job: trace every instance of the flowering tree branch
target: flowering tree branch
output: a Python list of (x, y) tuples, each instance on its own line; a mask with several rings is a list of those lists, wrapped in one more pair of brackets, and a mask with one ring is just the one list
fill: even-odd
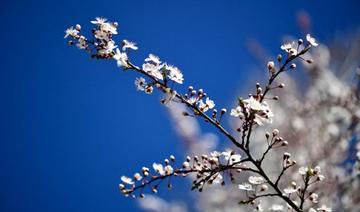
[[(139, 196), (144, 197), (143, 189), (147, 186), (151, 187), (152, 192), (157, 193), (158, 185), (165, 179), (177, 176), (187, 176), (192, 173), (196, 175), (192, 188), (202, 191), (205, 185), (217, 183), (224, 185), (225, 181), (223, 176), (228, 175), (233, 183), (237, 173), (250, 172), (257, 176), (249, 176), (249, 183), (240, 184), (238, 188), (253, 194), (240, 203), (253, 203), (257, 198), (275, 196), (281, 198), (295, 211), (304, 211), (304, 203), (308, 197), (309, 179), (316, 178), (313, 183), (322, 180), (319, 169), (307, 168), (305, 178), (305, 186), (301, 188), (297, 187), (296, 183), (292, 183), (292, 187), (281, 189), (278, 184), (287, 169), (295, 165), (296, 161), (290, 160), (290, 153), (284, 153), (282, 171), (273, 182), (263, 168), (262, 163), (271, 149), (280, 146), (286, 146), (287, 142), (278, 136), (279, 130), (273, 130), (272, 137), (269, 142), (270, 133), (266, 133), (268, 147), (259, 160), (251, 154), (251, 136), (254, 127), (263, 125), (265, 123), (271, 123), (273, 115), (266, 101), (267, 95), (272, 89), (285, 87), (282, 83), (277, 86), (272, 87), (278, 76), (285, 71), (293, 70), (297, 67), (293, 61), (301, 57), (309, 51), (311, 47), (319, 45), (310, 35), (306, 36), (306, 44), (300, 38), (298, 42), (286, 43), (280, 47), (287, 53), (284, 63), (280, 54), (277, 58), (280, 67), (278, 69), (272, 60), (267, 64), (269, 75), (268, 83), (263, 90), (260, 84), (256, 83), (256, 94), (251, 94), (248, 99), (239, 98), (237, 107), (231, 110), (230, 116), (241, 119), (242, 123), (238, 131), (242, 132), (241, 141), (229, 133), (221, 123), (222, 118), (228, 110), (222, 108), (219, 115), (215, 108), (215, 104), (202, 89), (196, 90), (190, 85), (186, 94), (181, 94), (169, 86), (170, 82), (183, 83), (184, 78), (182, 73), (177, 67), (161, 62), (159, 57), (150, 54), (141, 68), (133, 64), (129, 59), (127, 53), (128, 49), (137, 50), (136, 44), (127, 40), (123, 40), (121, 51), (111, 37), (117, 34), (117, 23), (108, 22), (103, 18), (98, 18), (92, 22), (95, 26), (92, 32), (94, 38), (90, 40), (80, 34), (81, 26), (77, 25), (66, 30), (66, 37), (70, 36), (69, 44), (75, 44), (81, 49), (88, 51), (92, 57), (100, 59), (115, 59), (117, 64), (125, 70), (133, 70), (143, 76), (136, 79), (135, 84), (138, 90), (151, 94), (155, 87), (167, 95), (161, 102), (166, 105), (175, 102), (186, 105), (190, 111), (182, 114), (186, 116), (200, 117), (218, 129), (231, 143), (237, 147), (246, 158), (241, 160), (241, 155), (232, 150), (221, 152), (213, 152), (209, 155), (188, 157), (181, 168), (174, 168), (175, 157), (171, 156), (170, 160), (166, 159), (163, 164), (154, 163), (153, 168), (157, 174), (150, 174), (150, 169), (142, 167), (142, 174), (136, 173), (132, 179), (123, 175), (122, 180), (127, 186), (120, 184), (121, 192), (126, 195), (133, 195), (141, 189)], [(293, 193), (297, 193), (300, 204), (297, 204)], [(270, 186), (272, 193), (263, 193), (268, 191)], [(279, 100), (276, 95), (271, 100)], [(212, 110), (211, 116), (205, 112)], [(170, 179), (168, 186), (171, 187)], [(312, 63), (309, 59), (305, 61)], [(259, 191), (257, 185), (261, 186)], [(259, 203), (256, 207), (260, 207)]]

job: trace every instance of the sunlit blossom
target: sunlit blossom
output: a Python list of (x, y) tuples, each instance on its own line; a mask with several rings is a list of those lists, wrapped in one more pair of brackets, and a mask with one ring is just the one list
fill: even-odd
[(128, 59), (128, 57), (126, 53), (124, 52), (120, 52), (120, 50), (118, 49), (116, 49), (116, 52), (114, 56), (113, 57), (117, 62), (118, 67), (129, 68)]
[(314, 38), (309, 34), (306, 35), (306, 40), (308, 41), (310, 45), (314, 46), (318, 46), (318, 42), (317, 44), (315, 39), (316, 38)]
[(126, 40), (123, 40), (123, 44), (122, 49), (124, 51), (128, 49), (130, 49), (137, 50), (138, 48), (136, 45), (136, 43)]

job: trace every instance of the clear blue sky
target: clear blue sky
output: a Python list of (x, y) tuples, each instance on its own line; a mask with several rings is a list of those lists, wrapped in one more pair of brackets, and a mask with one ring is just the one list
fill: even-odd
[[(186, 85), (202, 86), (218, 105), (231, 106), (236, 89), (249, 78), (252, 68), (259, 65), (246, 49), (246, 40), (255, 39), (265, 46), (272, 55), (277, 55), (283, 34), (303, 35), (296, 23), (296, 12), (303, 10), (309, 13), (313, 21), (311, 31), (322, 43), (330, 40), (340, 32), (350, 32), (360, 28), (359, 1), (316, 1), (312, 0), (290, 1), (200, 1), (193, 0), (183, 1), (138, 1), (134, 0), (100, 1), (85, 0), (71, 1), (14, 1), (1, 1), (0, 11), (1, 23), (0, 131), (0, 211), (88, 211), (138, 211), (135, 201), (122, 197), (116, 188), (122, 174), (130, 174), (140, 169), (142, 165), (149, 165), (154, 161), (161, 161), (172, 152), (181, 158), (182, 146), (171, 127), (165, 110), (159, 103), (159, 94), (149, 96), (135, 91), (133, 81), (136, 75), (119, 71), (114, 62), (90, 60), (84, 53), (66, 45), (63, 32), (68, 26), (78, 23), (82, 24), (84, 30), (90, 29), (89, 21), (100, 15), (119, 22), (119, 39), (127, 38), (138, 43), (140, 49), (132, 54), (135, 61), (139, 64), (148, 53), (155, 53), (164, 60), (176, 65), (184, 72)], [(181, 198), (190, 187), (175, 186), (176, 192), (165, 192), (170, 198)]]

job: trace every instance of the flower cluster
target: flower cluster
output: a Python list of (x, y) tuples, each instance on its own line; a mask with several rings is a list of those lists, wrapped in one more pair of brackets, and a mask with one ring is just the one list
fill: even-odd
[[(251, 143), (253, 139), (252, 134), (254, 126), (272, 122), (274, 115), (265, 99), (279, 100), (279, 96), (267, 97), (268, 92), (276, 88), (283, 88), (284, 84), (273, 85), (278, 76), (282, 73), (296, 68), (295, 59), (299, 58), (311, 63), (308, 59), (301, 57), (308, 52), (311, 47), (318, 45), (315, 39), (309, 35), (306, 36), (306, 43), (301, 39), (296, 42), (286, 43), (280, 47), (287, 53), (285, 61), (280, 54), (277, 58), (279, 64), (278, 68), (272, 60), (268, 62), (269, 79), (266, 85), (262, 87), (258, 82), (256, 86), (256, 94), (250, 94), (248, 99), (239, 98), (237, 106), (231, 110), (230, 115), (243, 121), (237, 131), (241, 133), (240, 139), (234, 136), (221, 125), (221, 120), (226, 112), (225, 108), (221, 109), (219, 114), (215, 108), (215, 104), (202, 89), (196, 90), (190, 85), (186, 94), (180, 94), (174, 89), (172, 83), (182, 84), (184, 80), (183, 73), (176, 67), (162, 62), (158, 56), (149, 54), (141, 68), (131, 63), (127, 54), (128, 49), (137, 50), (136, 44), (127, 40), (123, 40), (121, 50), (115, 43), (112, 36), (117, 34), (117, 22), (108, 22), (105, 18), (98, 18), (91, 22), (95, 27), (92, 32), (94, 39), (90, 40), (80, 34), (80, 25), (67, 29), (65, 37), (71, 37), (70, 44), (75, 44), (81, 49), (86, 49), (94, 57), (100, 59), (115, 59), (119, 67), (139, 73), (142, 77), (136, 78), (135, 83), (136, 89), (149, 94), (156, 88), (167, 95), (161, 102), (167, 105), (171, 102), (176, 102), (185, 105), (191, 112), (184, 112), (183, 115), (187, 116), (200, 117), (215, 127), (235, 146), (241, 151), (241, 155), (232, 150), (221, 152), (215, 151), (197, 156), (187, 157), (180, 168), (175, 166), (175, 157), (171, 156), (162, 163), (153, 163), (153, 171), (144, 166), (140, 173), (135, 173), (133, 177), (121, 176), (122, 183), (118, 186), (125, 196), (135, 196), (138, 191), (140, 197), (144, 197), (143, 189), (150, 186), (152, 193), (157, 193), (161, 182), (165, 179), (169, 179), (168, 188), (172, 188), (171, 177), (180, 176), (185, 177), (193, 173), (195, 177), (192, 184), (192, 189), (202, 191), (205, 185), (218, 184), (225, 185), (227, 176), (231, 183), (237, 183), (240, 190), (246, 190), (247, 200), (239, 202), (253, 204), (255, 211), (262, 211), (262, 205), (256, 199), (266, 197), (276, 197), (284, 201), (288, 207), (299, 212), (304, 210), (304, 202), (308, 199), (315, 203), (318, 198), (317, 194), (308, 192), (309, 186), (323, 179), (318, 168), (306, 170), (304, 176), (305, 187), (298, 188), (296, 182), (292, 183), (292, 187), (283, 189), (279, 184), (286, 171), (297, 163), (290, 158), (290, 153), (283, 153), (282, 170), (274, 182), (262, 165), (265, 157), (271, 149), (282, 146), (287, 146), (288, 142), (278, 135), (279, 130), (273, 130), (271, 139), (269, 133), (265, 133), (268, 147), (260, 159), (253, 155)], [(238, 185), (237, 180), (246, 173), (251, 173), (246, 182), (242, 181)], [(281, 205), (273, 205), (270, 210), (281, 210)], [(290, 195), (297, 192), (300, 204)], [(211, 117), (206, 114), (207, 110), (212, 110)]]
[[(124, 39), (122, 42), (122, 48), (120, 50), (113, 39), (113, 35), (119, 34), (117, 32), (118, 22), (109, 22), (104, 18), (98, 17), (93, 21), (90, 22), (96, 26), (92, 31), (93, 40), (87, 39), (84, 35), (80, 35), (81, 26), (78, 24), (74, 27), (68, 28), (65, 32), (65, 38), (72, 37), (68, 44), (76, 44), (81, 49), (85, 49), (89, 51), (93, 57), (100, 59), (113, 59), (117, 61), (117, 65), (125, 69), (133, 68), (129, 60), (127, 53), (128, 49), (137, 50), (138, 48), (134, 42)], [(141, 66), (143, 71), (153, 77), (154, 80), (160, 80), (165, 82), (165, 85), (169, 79), (170, 80), (180, 84), (182, 84), (184, 79), (182, 72), (176, 67), (160, 61), (159, 57), (149, 53), (149, 57), (145, 59), (145, 63)], [(144, 91), (149, 94), (153, 90), (150, 84), (148, 87), (143, 78), (138, 78), (135, 83), (138, 90)]]
[(145, 62), (142, 66), (142, 69), (147, 73), (155, 78), (159, 80), (163, 80), (166, 82), (167, 80), (171, 80), (177, 83), (182, 84), (184, 79), (182, 74), (180, 70), (176, 67), (172, 65), (168, 65), (167, 63), (161, 63), (160, 59), (157, 55), (149, 54), (148, 58), (145, 59), (146, 64)]
[[(215, 105), (214, 101), (210, 99), (204, 91), (205, 90), (201, 89), (196, 90), (193, 86), (189, 86), (188, 89), (188, 93), (185, 94), (184, 97), (188, 104), (196, 106), (201, 112), (205, 112), (209, 110), (209, 109), (213, 109), (215, 106)], [(212, 112), (216, 114), (217, 112), (215, 108)]]
[[(358, 34), (340, 41), (343, 46), (339, 46), (339, 40), (336, 41), (337, 45), (332, 45), (328, 47), (324, 44), (303, 56), (301, 67), (306, 70), (300, 74), (311, 81), (304, 86), (301, 80), (297, 80), (298, 75), (283, 74), (281, 81), (287, 84), (286, 89), (272, 90), (269, 95), (281, 95), (281, 99), (270, 106), (276, 117), (270, 127), (282, 129), (281, 137), (291, 138), (291, 141), (278, 142), (272, 149), (275, 153), (264, 160), (264, 167), (269, 172), (274, 174), (282, 171), (283, 166), (296, 159), (297, 164), (319, 164), (322, 168), (321, 173), (326, 176), (326, 182), (320, 182), (312, 184), (310, 189), (317, 192), (319, 203), (313, 205), (310, 199), (305, 202), (304, 211), (309, 211), (308, 207), (312, 207), (313, 211), (325, 209), (324, 204), (331, 207), (333, 211), (356, 211), (360, 209), (358, 188), (359, 182), (360, 159), (359, 148), (360, 117), (359, 88), (359, 76), (356, 72), (355, 59), (360, 57), (359, 47), (356, 51), (347, 52), (348, 45), (359, 41), (360, 35)], [(204, 211), (216, 212), (219, 208), (224, 211), (235, 211), (239, 209), (233, 203), (245, 198), (243, 192), (236, 192), (236, 188), (228, 186), (222, 187), (217, 186), (206, 189), (200, 194), (196, 196), (197, 207)], [(213, 142), (219, 138), (213, 136), (206, 138), (206, 134), (194, 136), (190, 129), (186, 128), (178, 132), (181, 139), (186, 145), (190, 154), (207, 151), (200, 143), (210, 143), (205, 147), (215, 149)], [(291, 187), (289, 182), (295, 181), (300, 186), (303, 181), (294, 164), (278, 184), (282, 192), (287, 188)], [(253, 131), (252, 144), (257, 154), (262, 149), (266, 149), (271, 141), (271, 133), (265, 134), (270, 137), (264, 142), (263, 128), (258, 128)], [(291, 211), (291, 209), (276, 198), (269, 197), (261, 199), (261, 205), (264, 211)], [(191, 119), (184, 117), (180, 119), (172, 111), (171, 116), (176, 122), (175, 129), (182, 125), (188, 125), (189, 120), (196, 123), (196, 119)], [(292, 152), (288, 160), (284, 161), (284, 154), (280, 154), (280, 148), (283, 144), (287, 146), (287, 151)], [(248, 182), (247, 176), (238, 175), (236, 179), (238, 183)], [(234, 129), (241, 120), (232, 118), (230, 120)], [(343, 67), (340, 72), (332, 67)], [(341, 56), (332, 54), (342, 52)], [(279, 161), (284, 162), (279, 167)], [(295, 193), (292, 197), (297, 197)], [(279, 69), (278, 65), (275, 70)]]
[(244, 100), (240, 99), (239, 98), (238, 105), (238, 106), (231, 110), (231, 111), (230, 115), (234, 117), (247, 120), (252, 119), (255, 123), (259, 125), (263, 125), (264, 122), (271, 123), (274, 116), (274, 115), (270, 109), (266, 101), (260, 101), (260, 95), (256, 96), (252, 96), (249, 98)]
[[(292, 42), (288, 42), (282, 45), (281, 48), (283, 50), (287, 52), (288, 53), (290, 57), (296, 56), (298, 54), (299, 50), (299, 46), (303, 44), (305, 42), (301, 39), (300, 38), (297, 42), (293, 41)], [(312, 46), (318, 46), (318, 44), (314, 38), (309, 34), (306, 35), (306, 40), (307, 42), (305, 47), (308, 48)]]
[[(164, 179), (165, 177), (179, 174), (180, 170), (176, 170), (176, 174), (172, 165), (175, 161), (175, 158), (172, 154), (169, 158), (164, 160), (164, 165), (159, 163), (153, 163), (153, 172), (147, 167), (142, 167), (141, 173), (135, 173), (132, 177), (122, 176), (120, 180), (124, 183), (119, 184), (120, 191), (126, 196), (130, 196), (135, 197), (135, 191), (141, 188), (142, 190), (146, 186), (151, 186), (151, 190), (153, 193), (157, 193), (159, 184), (151, 185), (155, 181)], [(139, 195), (142, 199), (145, 195), (142, 191)], [(171, 184), (169, 180), (168, 188), (171, 188)]]
[[(223, 152), (219, 152), (215, 151), (210, 153), (210, 155), (204, 155), (191, 157), (187, 156), (186, 160), (182, 163), (181, 167), (177, 168), (175, 162), (175, 158), (172, 154), (169, 159), (165, 159), (163, 164), (159, 163), (153, 163), (152, 167), (153, 171), (146, 167), (141, 168), (141, 173), (135, 173), (133, 177), (121, 176), (122, 183), (118, 185), (122, 193), (126, 196), (136, 197), (136, 191), (141, 190), (139, 195), (142, 199), (145, 195), (143, 191), (145, 187), (151, 187), (151, 192), (156, 193), (158, 192), (159, 186), (163, 179), (173, 177), (180, 176), (185, 177), (192, 173), (196, 174), (196, 180), (193, 181), (193, 189), (197, 189), (201, 191), (206, 183), (211, 184), (223, 184), (225, 183), (222, 172), (230, 168), (238, 172), (242, 170), (248, 170), (246, 166), (242, 166), (241, 156), (232, 150), (228, 150)], [(170, 179), (168, 182), (168, 188), (173, 188)], [(229, 172), (230, 179), (233, 181), (233, 173)]]

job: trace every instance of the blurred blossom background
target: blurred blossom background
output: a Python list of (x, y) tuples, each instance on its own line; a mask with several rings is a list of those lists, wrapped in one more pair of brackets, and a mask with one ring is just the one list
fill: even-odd
[[(360, 63), (360, 2), (355, 0), (343, 1), (231, 1), (167, 1), (163, 0), (145, 1), (17, 1), (0, 2), (1, 31), (0, 124), (1, 133), (0, 142), (0, 211), (172, 211), (237, 211), (238, 190), (229, 188), (211, 188), (217, 194), (206, 192), (202, 195), (190, 191), (191, 180), (175, 180), (172, 192), (164, 188), (159, 190), (159, 195), (139, 201), (123, 197), (117, 189), (121, 174), (129, 175), (156, 161), (160, 162), (171, 154), (175, 155), (180, 162), (188, 154), (195, 154), (228, 147), (229, 143), (212, 128), (201, 121), (185, 119), (178, 115), (182, 108), (175, 107), (167, 108), (160, 105), (161, 94), (147, 95), (136, 91), (133, 82), (136, 74), (122, 72), (113, 61), (97, 61), (89, 58), (84, 52), (68, 47), (64, 38), (64, 30), (71, 25), (81, 24), (84, 33), (92, 28), (89, 21), (100, 15), (119, 23), (118, 36), (114, 40), (128, 39), (137, 42), (139, 50), (129, 55), (135, 64), (140, 64), (149, 53), (158, 54), (161, 59), (177, 66), (182, 70), (185, 78), (185, 85), (177, 90), (184, 91), (187, 85), (205, 89), (219, 107), (233, 108), (237, 96), (245, 96), (254, 89), (256, 81), (265, 82), (267, 78), (266, 61), (275, 59), (283, 42), (292, 39), (296, 39), (310, 33), (320, 42), (320, 46), (310, 55), (317, 62), (310, 66), (300, 64), (296, 71), (281, 78), (288, 85), (285, 91), (279, 93), (281, 103), (274, 105), (275, 121), (273, 127), (278, 127), (292, 147), (296, 147), (292, 153), (299, 163), (318, 161), (329, 177), (324, 201), (332, 203), (335, 211), (359, 211), (360, 196), (355, 195), (359, 187), (358, 178), (353, 179), (359, 133), (358, 121), (360, 117), (359, 102), (354, 94), (359, 87), (356, 71)], [(229, 127), (236, 125), (231, 118), (227, 118), (225, 125)], [(263, 148), (261, 139), (253, 144)], [(277, 167), (269, 161), (268, 167)]]

